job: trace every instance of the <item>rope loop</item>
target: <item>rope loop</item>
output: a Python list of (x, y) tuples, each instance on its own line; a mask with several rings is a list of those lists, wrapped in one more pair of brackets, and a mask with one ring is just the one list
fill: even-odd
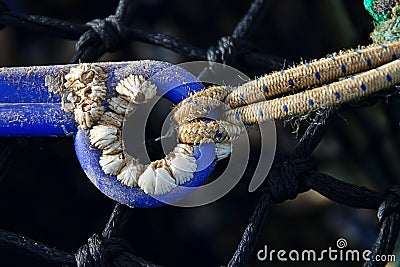
[(297, 159), (287, 158), (278, 163), (271, 170), (266, 181), (274, 203), (279, 203), (283, 202), (287, 200), (296, 198), (298, 194), (310, 190), (303, 182), (302, 175), (307, 172), (308, 172), (314, 168), (314, 165), (309, 158), (301, 158)]
[(105, 52), (110, 51), (108, 52), (116, 51), (126, 40), (127, 36), (126, 27), (121, 19), (120, 19), (114, 15), (111, 15), (103, 19), (95, 19), (85, 24), (90, 27), (86, 32), (84, 32), (78, 40), (75, 47), (76, 52), (73, 58), (72, 62), (76, 62), (79, 60), (84, 61), (92, 61), (98, 58)]
[(385, 197), (378, 210), (377, 215), (379, 222), (380, 226), (384, 222), (387, 217), (390, 216), (395, 213), (400, 214), (400, 185), (395, 185), (387, 191), (385, 195)]

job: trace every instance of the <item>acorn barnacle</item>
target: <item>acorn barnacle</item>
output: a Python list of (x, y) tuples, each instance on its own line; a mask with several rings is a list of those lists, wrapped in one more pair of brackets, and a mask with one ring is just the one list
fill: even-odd
[(107, 91), (105, 83), (105, 75), (101, 67), (94, 64), (80, 64), (70, 68), (69, 73), (65, 75), (64, 80), (65, 93), (63, 94), (62, 103), (63, 109), (68, 112), (74, 112), (76, 121), (79, 129), (86, 129), (91, 128), (104, 112), (104, 108), (101, 104), (105, 99)]
[(156, 95), (157, 91), (157, 87), (152, 83), (148, 81), (141, 75), (131, 75), (126, 78), (120, 81), (116, 87), (116, 91), (121, 95), (128, 97), (133, 103), (137, 104), (146, 103)]

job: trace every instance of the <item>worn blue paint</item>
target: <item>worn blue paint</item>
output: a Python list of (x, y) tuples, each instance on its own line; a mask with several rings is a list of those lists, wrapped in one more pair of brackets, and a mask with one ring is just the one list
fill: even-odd
[(61, 97), (49, 91), (45, 81), (47, 76), (56, 77), (63, 71), (64, 66), (39, 66), (37, 67), (24, 67), (0, 68), (0, 136), (65, 136), (75, 132), (77, 128), (75, 123), (74, 116), (61, 110)]

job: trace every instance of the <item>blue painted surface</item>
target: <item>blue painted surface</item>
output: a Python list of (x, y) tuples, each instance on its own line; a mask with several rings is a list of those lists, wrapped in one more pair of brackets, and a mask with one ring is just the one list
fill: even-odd
[(55, 103), (51, 104), (47, 103), (12, 103), (10, 104), (0, 103), (0, 136), (69, 136), (76, 132), (77, 130), (73, 114), (68, 114), (61, 109), (61, 103)]
[(37, 66), (33, 67), (24, 67), (0, 68), (0, 136), (65, 136), (77, 131), (74, 116), (61, 110), (61, 100), (60, 96), (50, 92), (46, 84), (46, 77), (56, 77), (61, 75), (64, 66)]
[(58, 65), (60, 66), (45, 66), (23, 67), (0, 68), (0, 103), (56, 103), (61, 101), (60, 96), (49, 92), (48, 88), (45, 81), (47, 75), (48, 76), (55, 77), (62, 74), (63, 67), (65, 72), (65, 66)]

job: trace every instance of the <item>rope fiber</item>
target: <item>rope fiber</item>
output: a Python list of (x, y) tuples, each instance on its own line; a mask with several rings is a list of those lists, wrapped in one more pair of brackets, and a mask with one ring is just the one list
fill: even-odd
[[(258, 189), (260, 197), (236, 250), (226, 266), (244, 266), (254, 254), (255, 245), (266, 220), (267, 214), (272, 204), (296, 198), (298, 194), (312, 190), (336, 203), (359, 209), (370, 209), (378, 212), (379, 225), (379, 234), (372, 249), (374, 255), (392, 253), (399, 230), (400, 218), (400, 190), (396, 184), (385, 193), (378, 192), (342, 181), (319, 171), (310, 157), (325, 134), (330, 124), (329, 121), (351, 105), (337, 105), (352, 100), (360, 105), (367, 100), (361, 97), (368, 96), (370, 106), (374, 104), (373, 98), (379, 96), (375, 91), (390, 87), (397, 93), (397, 88), (392, 86), (400, 82), (399, 60), (393, 61), (393, 55), (400, 55), (398, 42), (387, 47), (377, 46), (366, 47), (361, 54), (353, 51), (318, 61), (303, 64), (284, 73), (278, 72), (264, 76), (247, 84), (230, 94), (223, 88), (218, 87), (214, 92), (206, 91), (198, 93), (198, 97), (209, 97), (223, 101), (234, 110), (227, 112), (227, 119), (236, 134), (240, 134), (244, 129), (234, 124), (238, 118), (246, 124), (271, 119), (280, 119), (308, 113), (326, 103), (318, 98), (327, 94), (332, 105), (309, 116), (311, 122), (293, 151), (276, 159), (264, 184)], [(230, 35), (221, 38), (207, 49), (196, 47), (169, 35), (144, 31), (129, 25), (131, 14), (135, 1), (120, 0), (114, 14), (102, 19), (95, 19), (82, 25), (58, 19), (12, 12), (3, 1), (0, 6), (0, 25), (13, 27), (65, 39), (76, 40), (75, 53), (70, 62), (94, 62), (106, 52), (119, 50), (130, 41), (138, 41), (162, 47), (194, 60), (206, 60), (251, 68), (256, 67), (266, 69), (282, 69), (283, 63), (276, 57), (258, 52), (246, 39), (251, 33), (260, 17), (270, 12), (271, 0), (254, 0), (247, 12)], [(64, 265), (84, 267), (111, 266), (159, 266), (136, 256), (130, 244), (119, 235), (127, 208), (117, 203), (102, 233), (95, 233), (74, 252), (66, 252), (46, 245), (24, 236), (0, 229), (0, 246), (17, 251), (28, 257), (32, 256), (60, 266)], [(193, 132), (194, 126), (186, 125), (193, 122), (183, 120), (188, 114), (198, 112), (191, 106), (185, 106), (185, 101), (177, 106), (175, 118), (181, 125), (182, 137), (186, 129)], [(1, 175), (5, 174), (5, 166), (15, 148), (16, 144), (5, 139), (0, 142), (0, 161)], [(219, 129), (225, 141), (230, 138), (229, 133), (222, 132), (227, 126), (220, 128), (218, 121), (210, 124), (213, 128), (212, 132), (207, 132), (209, 140), (215, 138), (213, 133)], [(198, 143), (204, 141), (193, 135), (186, 137), (188, 143)], [(341, 80), (336, 83), (332, 83), (328, 92), (323, 84), (333, 78)], [(386, 262), (372, 262), (366, 262), (364, 266), (384, 266)], [(306, 90), (304, 94), (289, 95), (302, 89)], [(384, 65), (379, 72), (371, 69)], [(357, 76), (341, 79), (357, 73), (362, 73)], [(295, 110), (300, 104), (302, 112)], [(375, 79), (378, 72), (382, 79)], [(319, 86), (310, 89), (311, 84)], [(249, 183), (244, 177), (242, 183)], [(273, 88), (277, 84), (282, 86)]]

